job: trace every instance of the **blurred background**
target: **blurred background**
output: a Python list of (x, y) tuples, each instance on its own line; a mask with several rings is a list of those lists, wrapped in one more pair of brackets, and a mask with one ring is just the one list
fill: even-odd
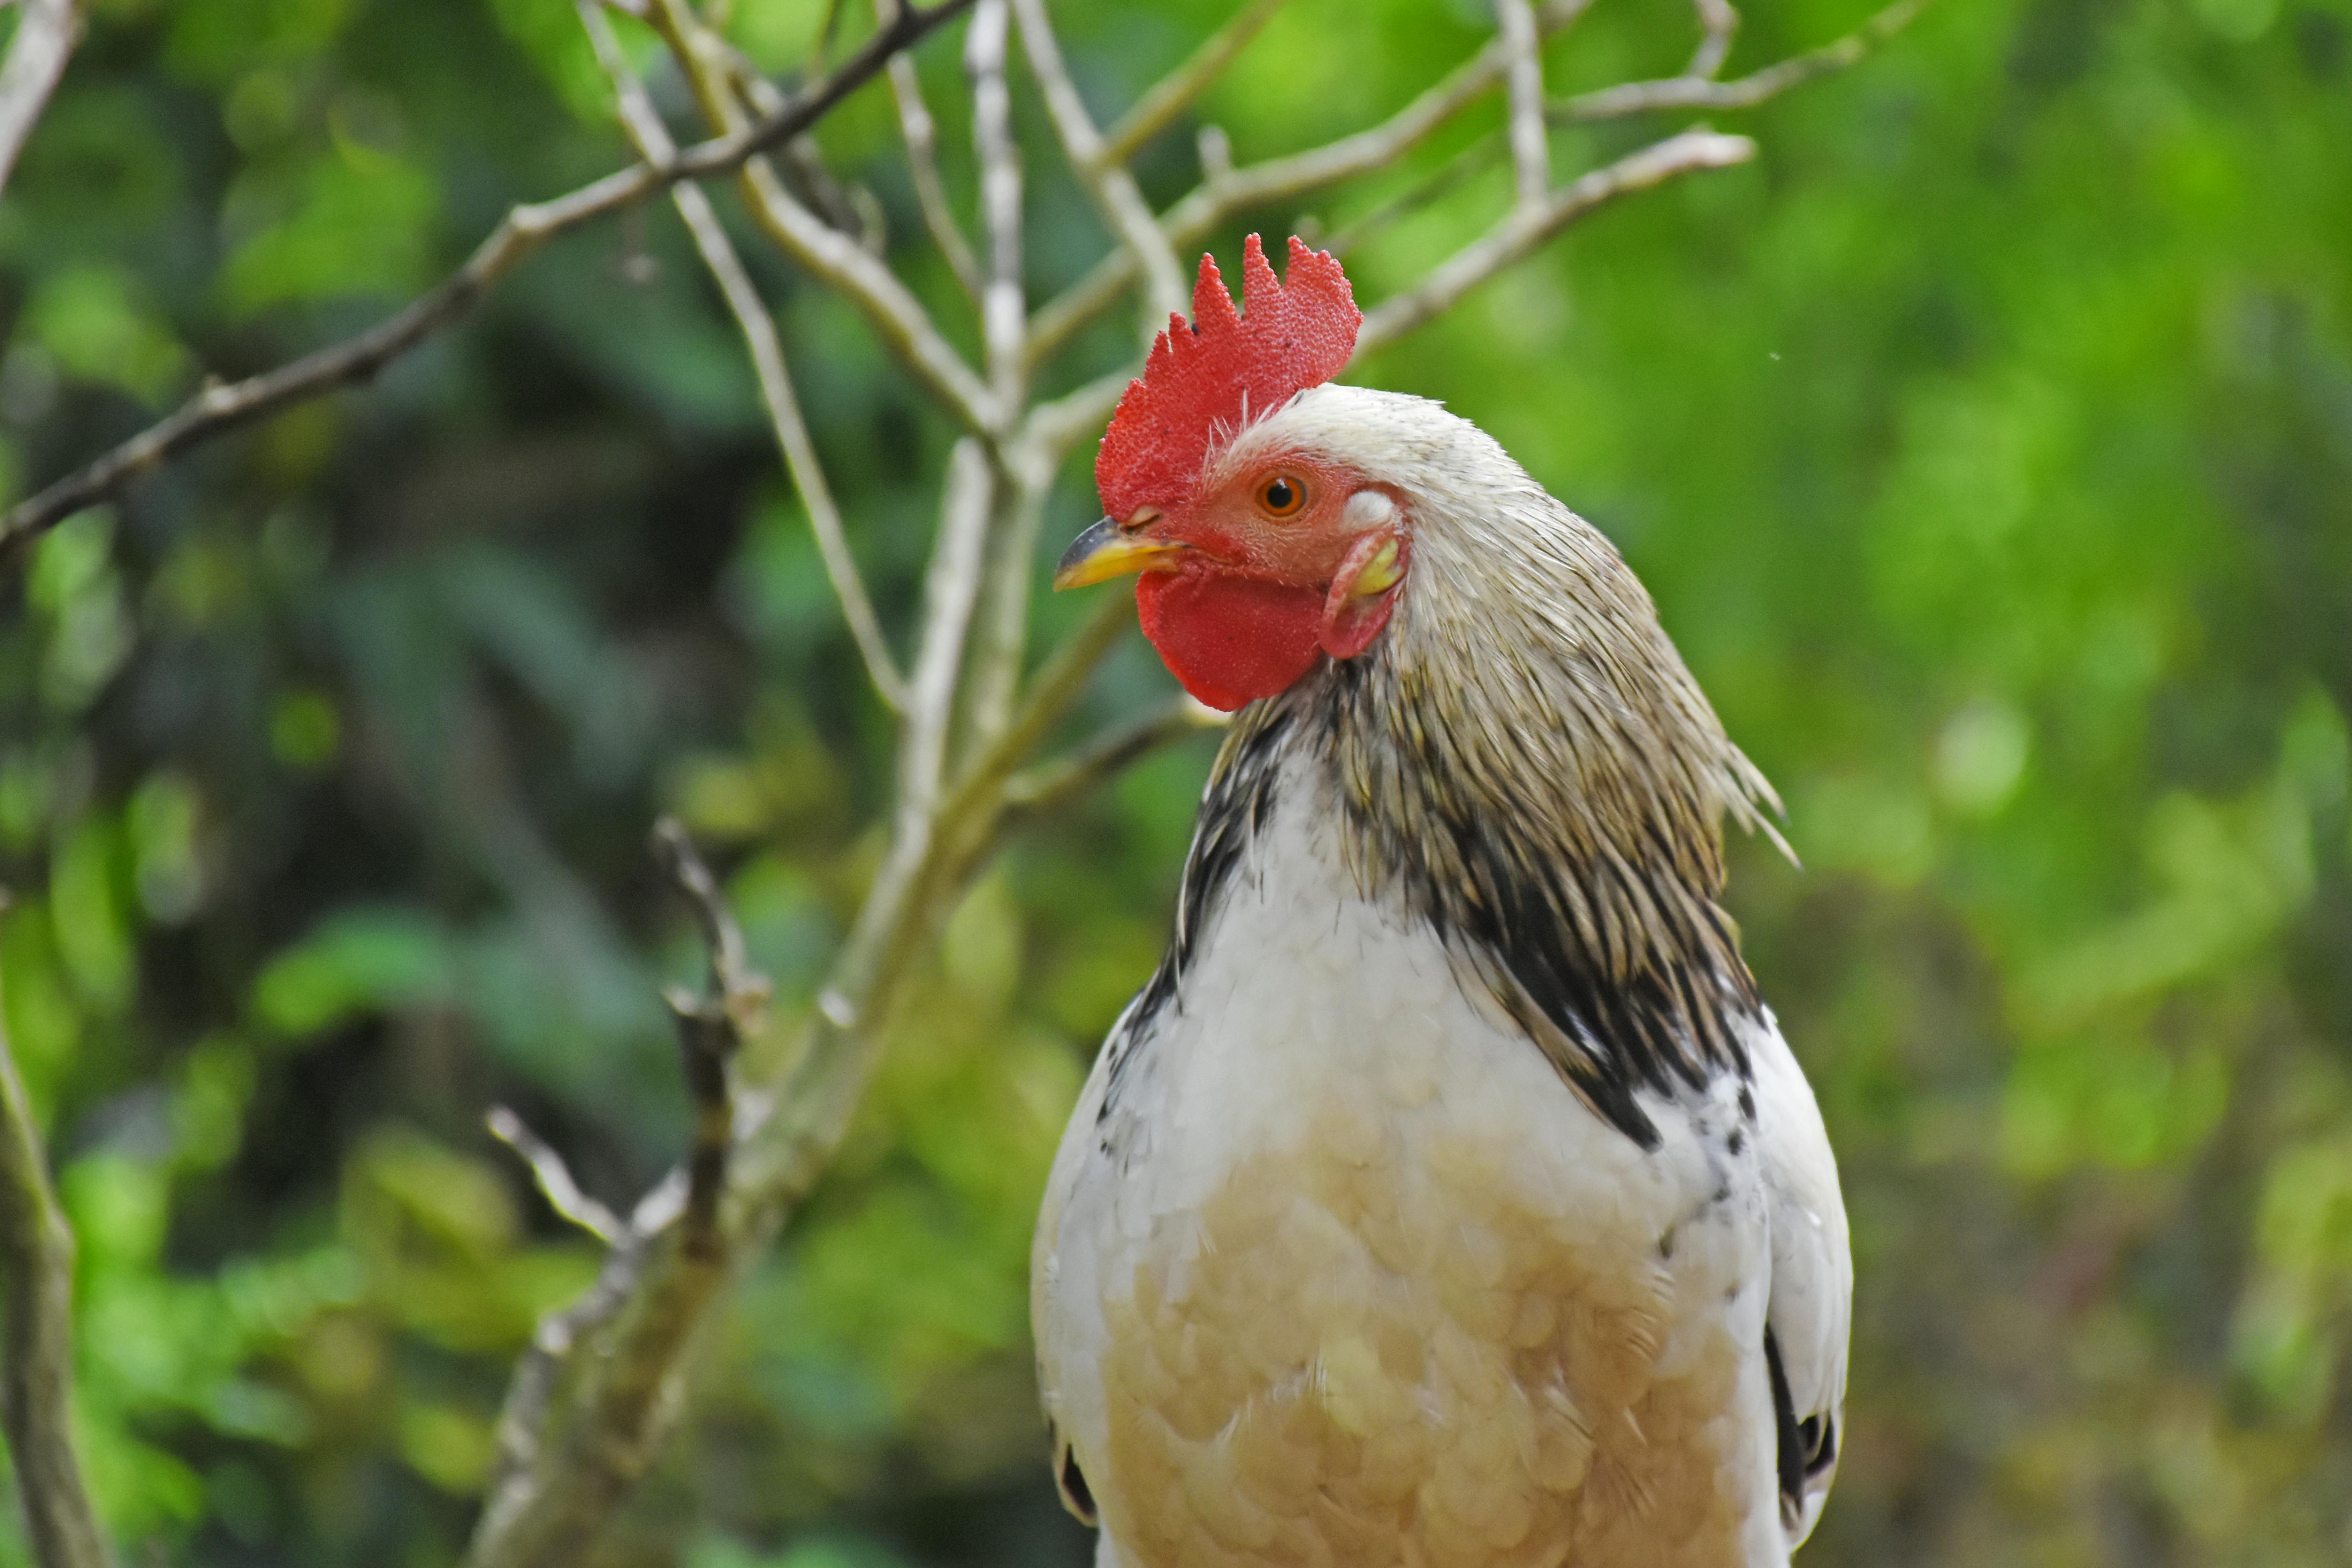
[[(1744, 844), (1729, 893), (1754, 964), (1819, 1091), (1843, 1163), (1859, 1271), (1851, 1435), (1810, 1564), (2306, 1565), (2352, 1555), (2352, 16), (2347, 0), (1948, 0), (1859, 68), (1720, 123), (1758, 136), (1761, 157), (1615, 206), (1358, 374), (1448, 401), (1621, 543), (1736, 737), (1783, 790), (1802, 872)], [(54, 532), (0, 576), (0, 952), (7, 1028), (42, 1115), (78, 1236), (82, 1430), (102, 1510), (141, 1562), (419, 1565), (454, 1563), (472, 1523), (511, 1358), (596, 1262), (481, 1129), (489, 1105), (512, 1104), (608, 1203), (632, 1200), (681, 1150), (688, 1119), (658, 984), (694, 973), (700, 950), (645, 847), (654, 816), (677, 812), (719, 864), (789, 1023), (873, 869), (889, 742), (779, 467), (735, 333), (664, 206), (560, 242), (383, 381), (229, 438)], [(1212, 738), (1200, 738), (1020, 842), (954, 915), (842, 1160), (706, 1346), (691, 1421), (601, 1552), (613, 1564), (813, 1568), (1079, 1563), (1088, 1547), (1049, 1489), (1026, 1345), (1025, 1246), (1053, 1144), (1101, 1033), (1157, 958)], [(0, 489), (17, 497), (158, 416), (209, 373), (247, 374), (372, 322), (453, 264), (511, 203), (569, 189), (625, 156), (568, 0), (95, 0), (88, 37), (0, 208)], [(887, 624), (909, 624), (950, 434), (842, 307), (751, 246)], [(1320, 141), (1391, 110), (1491, 33), (1482, 0), (1296, 0), (1202, 106), (1247, 159)], [(1057, 0), (1075, 73), (1098, 107), (1127, 103), (1228, 14), (1216, 0)], [(929, 298), (950, 287), (919, 228), (887, 93), (868, 89), (823, 128), (828, 156), (881, 198), (900, 267)], [(1674, 71), (1692, 37), (1674, 0), (1607, 0), (1549, 56), (1561, 89)], [(1034, 302), (1105, 248), (1024, 84)], [(1490, 166), (1349, 260), (1364, 298), (1379, 299), (1462, 243), (1507, 195)], [(1867, 13), (1856, 0), (1757, 0), (1732, 72), (1843, 34)], [(824, 23), (822, 0), (736, 0), (731, 33), (766, 68), (799, 68)], [(970, 214), (969, 105), (952, 41), (920, 53), (958, 207)], [(1088, 699), (1095, 722), (1139, 710), (1171, 683), (1132, 638)], [(1086, 444), (1057, 494), (1049, 550), (1094, 516)], [(1196, 174), (1181, 133), (1138, 166), (1161, 204)], [(1413, 161), (1425, 171), (1496, 125), (1490, 100)], [(1566, 169), (1619, 150), (1623, 131), (1557, 137)], [(1347, 221), (1380, 189), (1261, 224)], [(1121, 320), (1067, 374), (1117, 363)]]

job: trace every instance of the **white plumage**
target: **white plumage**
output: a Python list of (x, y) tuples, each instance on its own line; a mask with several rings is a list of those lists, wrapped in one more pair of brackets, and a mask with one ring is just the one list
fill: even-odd
[[(1780, 1563), (1817, 1517), (1827, 1478), (1818, 1479), (1794, 1537), (1784, 1531), (1775, 1469), (1775, 1420), (1761, 1339), (1768, 1300), (1800, 1416), (1836, 1412), (1843, 1398), (1849, 1266), (1834, 1165), (1811, 1093), (1769, 1018), (1754, 1035), (1756, 1136), (1736, 1155), (1725, 1147), (1740, 1117), (1733, 1078), (1695, 1104), (1649, 1103), (1664, 1142), (1647, 1152), (1589, 1111), (1514, 1025), (1470, 1000), (1439, 942), (1358, 896), (1338, 855), (1333, 815), (1307, 802), (1278, 813), (1245, 861), (1185, 981), (1182, 1006), (1122, 1075), (1117, 1104), (1103, 1111), (1121, 1032), (1098, 1058), (1055, 1165), (1034, 1257), (1035, 1327), (1046, 1406), (1102, 1511), (1104, 1563)], [(1184, 1477), (1127, 1474), (1113, 1454), (1113, 1423), (1166, 1427), (1164, 1409), (1109, 1408), (1103, 1367), (1113, 1348), (1106, 1314), (1132, 1307), (1138, 1272), (1152, 1276), (1178, 1321), (1172, 1345), (1239, 1315), (1266, 1356), (1238, 1379), (1258, 1410), (1354, 1400), (1420, 1430), (1400, 1443), (1428, 1461), (1412, 1493), (1417, 1528), (1476, 1532), (1483, 1552), (1400, 1537), (1393, 1557), (1369, 1559), (1318, 1552), (1310, 1492), (1296, 1521), (1260, 1520), (1255, 1551), (1232, 1514), (1278, 1510), (1234, 1479), (1174, 1510), (1130, 1498), (1129, 1488), (1185, 1489)], [(1595, 1426), (1593, 1462), (1623, 1469), (1604, 1498), (1639, 1519), (1645, 1555), (1585, 1558), (1570, 1539), (1530, 1540), (1537, 1524), (1583, 1515), (1584, 1488), (1549, 1493), (1538, 1466), (1507, 1452), (1500, 1473), (1450, 1462), (1495, 1415), (1484, 1322), (1460, 1321), (1440, 1272), (1591, 1273), (1646, 1287), (1617, 1317), (1656, 1342), (1604, 1346), (1615, 1390), (1584, 1392), (1570, 1357), (1554, 1387), (1503, 1386), (1499, 1399), (1567, 1429)], [(1219, 1235), (1236, 1174), (1297, 1173), (1321, 1163), (1349, 1170), (1348, 1195), (1400, 1211), (1387, 1219), (1431, 1271), (1387, 1268), (1355, 1215), (1333, 1213), (1310, 1182), (1275, 1194), (1281, 1211), (1258, 1237)], [(1438, 1351), (1392, 1390), (1360, 1330), (1381, 1310), (1429, 1341), (1471, 1344), (1466, 1367)], [(1689, 1434), (1699, 1448), (1659, 1452), (1633, 1411), (1678, 1382), (1690, 1385), (1668, 1404), (1717, 1405), (1722, 1416)], [(1696, 1467), (1724, 1502), (1720, 1514), (1673, 1517), (1642, 1502), (1647, 1477)], [(1145, 1515), (1227, 1540), (1205, 1555), (1171, 1542), (1122, 1556), (1118, 1542)], [(1204, 1442), (1167, 1444), (1220, 1476), (1223, 1427)], [(1594, 1538), (1630, 1534), (1604, 1519), (1580, 1523)], [(1241, 1314), (1199, 1299), (1220, 1290), (1240, 1294)], [(1516, 1250), (1526, 1268), (1487, 1261)]]

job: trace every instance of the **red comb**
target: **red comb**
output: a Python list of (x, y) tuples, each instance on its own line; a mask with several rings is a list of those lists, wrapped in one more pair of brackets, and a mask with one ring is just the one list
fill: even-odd
[(1343, 368), (1352, 353), (1361, 317), (1339, 261), (1291, 237), (1286, 281), (1278, 282), (1255, 233), (1244, 243), (1243, 312), (1238, 316), (1212, 256), (1202, 256), (1190, 327), (1176, 314), (1152, 346), (1142, 377), (1130, 383), (1099, 447), (1095, 474), (1107, 513), (1123, 521), (1144, 504), (1168, 505), (1182, 497), (1197, 481), (1213, 441), (1279, 407), (1299, 391), (1326, 383)]

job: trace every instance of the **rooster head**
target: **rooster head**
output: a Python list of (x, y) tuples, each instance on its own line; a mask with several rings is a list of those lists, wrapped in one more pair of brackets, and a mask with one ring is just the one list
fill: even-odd
[(1351, 357), (1361, 317), (1338, 260), (1291, 238), (1286, 279), (1278, 282), (1256, 235), (1245, 241), (1243, 309), (1237, 313), (1212, 257), (1202, 256), (1191, 324), (1174, 315), (1121, 401), (1099, 448), (1095, 474), (1107, 515), (1076, 540), (1058, 566), (1055, 587), (1073, 587), (1135, 573), (1141, 627), (1182, 685), (1202, 703), (1227, 711), (1286, 689), (1311, 668), (1319, 650), (1342, 660), (1362, 652), (1388, 622), (1412, 557), (1401, 495), (1327, 452), (1254, 437), (1272, 416), (1335, 376)]

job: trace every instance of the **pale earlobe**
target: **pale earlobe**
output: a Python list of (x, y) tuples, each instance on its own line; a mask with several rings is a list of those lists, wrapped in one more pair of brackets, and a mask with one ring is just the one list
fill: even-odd
[(1350, 496), (1342, 511), (1341, 521), (1350, 531), (1360, 532), (1379, 528), (1392, 527), (1398, 520), (1398, 509), (1393, 500), (1382, 491), (1368, 488), (1357, 491)]

